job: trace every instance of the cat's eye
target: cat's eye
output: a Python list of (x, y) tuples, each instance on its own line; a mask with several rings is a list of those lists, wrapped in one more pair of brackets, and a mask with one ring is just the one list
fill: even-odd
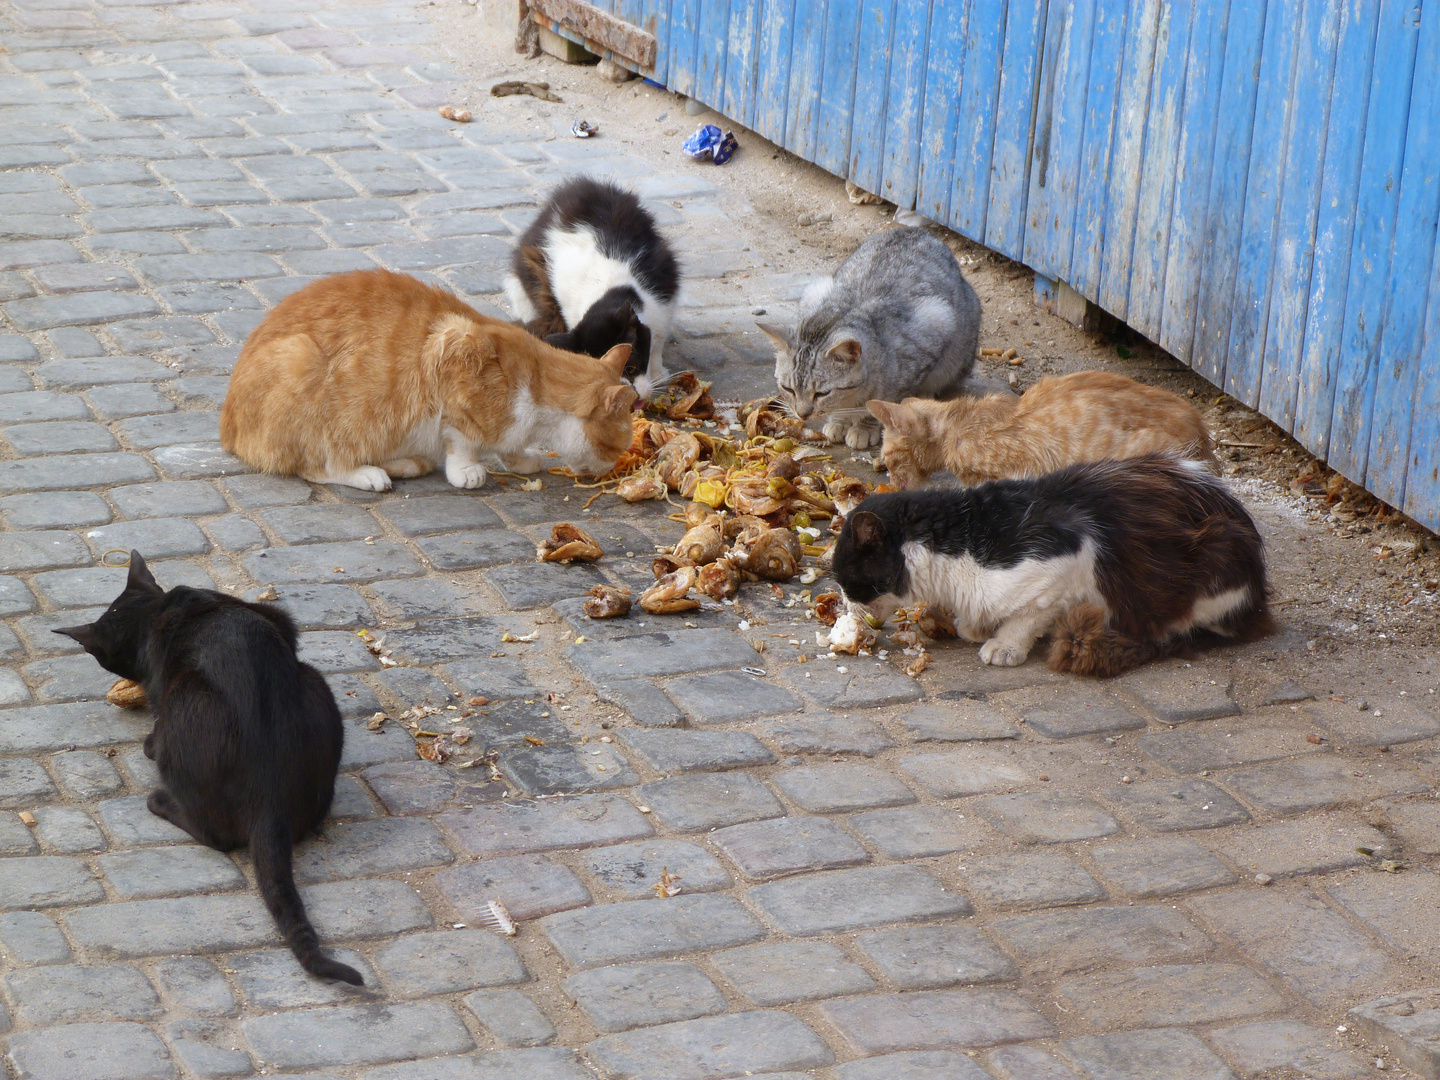
[(826, 396), (832, 393), (833, 390), (827, 389), (825, 390), (817, 391), (814, 396), (816, 400)]

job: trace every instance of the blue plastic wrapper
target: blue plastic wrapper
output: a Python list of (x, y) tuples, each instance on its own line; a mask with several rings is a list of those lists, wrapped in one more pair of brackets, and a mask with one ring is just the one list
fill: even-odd
[(730, 159), (738, 148), (738, 142), (732, 132), (722, 132), (718, 126), (711, 124), (704, 124), (682, 144), (682, 148), (686, 154), (698, 160), (711, 159), (715, 165), (722, 165)]

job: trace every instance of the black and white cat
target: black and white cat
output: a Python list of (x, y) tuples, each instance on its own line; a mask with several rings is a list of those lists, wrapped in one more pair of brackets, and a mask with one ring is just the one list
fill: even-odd
[(107, 670), (142, 684), (156, 721), (143, 750), (157, 764), (162, 784), (149, 796), (148, 808), (207, 846), (226, 852), (249, 845), (262, 897), (303, 968), (315, 975), (362, 985), (361, 974), (323, 954), (292, 877), (292, 845), (319, 827), (329, 811), (345, 732), (331, 689), (317, 670), (296, 658), (296, 627), (280, 608), (247, 602), (221, 593), (181, 586), (166, 592), (157, 583), (138, 551), (132, 551), (127, 586), (97, 622), (55, 630), (74, 639)]
[(580, 176), (557, 187), (521, 238), (503, 287), (513, 312), (538, 336), (557, 347), (598, 357), (622, 342), (634, 347), (625, 372), (644, 399), (667, 379), (663, 356), (673, 320), (680, 281), (679, 266), (672, 251), (636, 195), (613, 184)]
[(1014, 666), (1024, 662), (1038, 637), (1052, 636), (1049, 664), (1055, 670), (1108, 677), (1206, 640), (1250, 641), (1274, 632), (1275, 625), (1268, 611), (1262, 539), (1244, 508), (1202, 464), (1162, 456), (1077, 465), (1037, 478), (994, 481), (966, 489), (936, 489), (869, 496), (847, 517), (834, 552), (834, 574), (848, 601), (881, 622), (902, 606), (923, 601), (951, 613), (958, 634), (981, 645), (979, 656), (986, 664)]

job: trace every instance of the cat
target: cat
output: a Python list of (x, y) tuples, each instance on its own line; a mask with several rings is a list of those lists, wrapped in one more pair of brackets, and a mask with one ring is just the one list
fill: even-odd
[(620, 377), (631, 348), (620, 344), (599, 358), (561, 351), (507, 322), (482, 316), (450, 293), (405, 275), (372, 269), (322, 279), (286, 297), (250, 335), (235, 366), (220, 417), (221, 446), (261, 471), (376, 491), (391, 489), (391, 478), (429, 474), (443, 455), (446, 479), (457, 488), (481, 487), (488, 475), (482, 456), (515, 472), (536, 472), (546, 461), (534, 446), (545, 442), (576, 472), (604, 475), (632, 441), (631, 408), (637, 392)]
[(867, 401), (868, 411), (883, 424), (882, 456), (892, 484), (902, 490), (919, 487), (932, 472), (948, 468), (964, 486), (1007, 477), (1038, 476), (1072, 464), (1160, 453), (1199, 460), (1218, 471), (1213, 441), (1200, 412), (1175, 394), (1108, 372), (1086, 371), (1039, 380), (1018, 398), (1004, 394), (936, 401), (909, 397), (899, 404), (878, 400)]
[(316, 976), (364, 985), (358, 971), (323, 954), (293, 879), (292, 845), (319, 828), (329, 812), (345, 734), (333, 693), (319, 672), (296, 657), (296, 626), (280, 608), (245, 601), (218, 592), (181, 586), (166, 592), (157, 583), (139, 552), (132, 550), (126, 587), (96, 622), (54, 630), (75, 640), (109, 672), (142, 684), (156, 721), (142, 748), (157, 765), (161, 781), (148, 800), (149, 809), (207, 846), (223, 852), (250, 846), (261, 896), (302, 967)]
[(775, 377), (785, 402), (802, 420), (823, 419), (822, 433), (831, 441), (861, 450), (880, 442), (881, 428), (866, 412), (865, 403), (872, 399), (897, 400), (905, 396), (946, 397), (956, 393), (974, 365), (979, 339), (982, 305), (945, 243), (921, 228), (896, 228), (868, 237), (832, 276), (810, 284), (800, 299), (795, 335), (759, 324), (776, 348)]
[(599, 357), (618, 343), (634, 347), (625, 372), (646, 401), (668, 378), (663, 356), (673, 319), (680, 282), (679, 263), (651, 216), (634, 194), (608, 182), (577, 176), (556, 188), (521, 238), (503, 287), (512, 310), (531, 331), (559, 348)]
[(924, 601), (948, 611), (960, 636), (982, 643), (978, 654), (985, 664), (1009, 666), (1023, 664), (1038, 637), (1052, 635), (1049, 664), (1055, 670), (1107, 677), (1213, 638), (1242, 642), (1264, 637), (1276, 628), (1268, 610), (1262, 539), (1242, 505), (1198, 462), (1153, 456), (1076, 465), (1036, 478), (992, 481), (973, 487), (876, 494), (867, 498), (846, 518), (834, 549), (833, 572), (848, 602), (881, 623), (900, 607)]

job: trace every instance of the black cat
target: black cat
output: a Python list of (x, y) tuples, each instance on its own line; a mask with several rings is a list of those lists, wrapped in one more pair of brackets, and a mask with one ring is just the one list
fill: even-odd
[(343, 722), (331, 691), (319, 671), (297, 659), (295, 626), (283, 610), (184, 585), (164, 592), (137, 551), (132, 551), (127, 586), (96, 623), (55, 630), (74, 639), (107, 670), (142, 684), (156, 721), (143, 750), (158, 766), (162, 784), (148, 798), (149, 809), (208, 846), (226, 853), (249, 844), (262, 897), (303, 968), (315, 975), (363, 985), (357, 970), (323, 955), (293, 880), (292, 845), (319, 827), (329, 812), (344, 737)]

